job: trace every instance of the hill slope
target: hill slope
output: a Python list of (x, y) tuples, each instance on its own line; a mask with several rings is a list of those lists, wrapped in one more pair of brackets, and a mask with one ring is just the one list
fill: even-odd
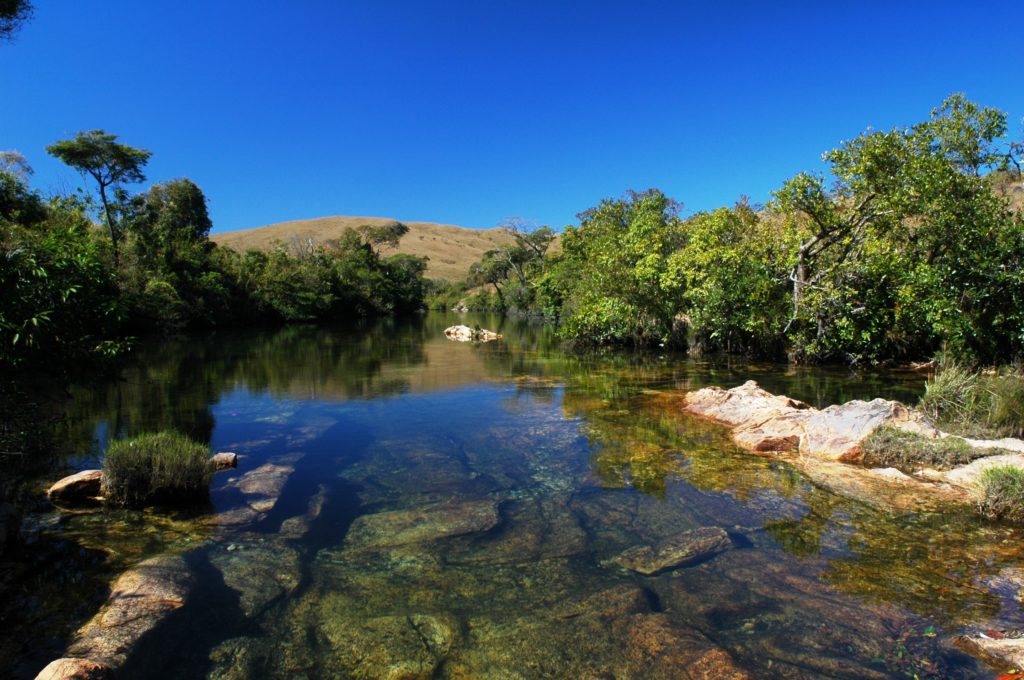
[[(508, 237), (498, 228), (480, 230), (426, 222), (404, 222), (410, 230), (401, 240), (397, 249), (382, 249), (383, 254), (403, 253), (428, 257), (427, 277), (448, 279), (452, 281), (464, 279), (471, 264), (479, 260), (485, 252), (508, 242)], [(321, 245), (338, 238), (346, 229), (366, 225), (379, 226), (395, 222), (395, 220), (384, 218), (335, 216), (313, 219), (284, 222), (251, 229), (214, 234), (209, 238), (219, 245), (242, 251), (253, 249), (265, 250), (270, 248), (275, 240), (288, 245), (310, 239)]]

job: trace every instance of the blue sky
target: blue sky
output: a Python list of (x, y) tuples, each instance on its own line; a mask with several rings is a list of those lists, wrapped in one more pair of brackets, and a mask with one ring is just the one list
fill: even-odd
[(102, 128), (154, 153), (147, 172), (151, 182), (187, 176), (204, 188), (217, 232), (325, 215), (371, 215), (491, 228), (510, 215), (560, 227), (603, 198), (655, 186), (684, 203), (687, 213), (733, 203), (743, 193), (760, 202), (795, 172), (820, 167), (820, 153), (867, 129), (914, 124), (955, 90), (1009, 113), (1011, 134), (1019, 140), (1024, 109), (1024, 61), (1019, 37), (1024, 17), (1023, 2), (766, 2), (762, 3), (606, 2), (383, 1), (205, 2), (35, 0), (36, 15), (12, 44), (0, 45), (0, 149), (19, 149), (36, 169), (35, 185), (47, 193), (84, 184), (76, 174), (45, 155), (44, 145), (83, 129)]

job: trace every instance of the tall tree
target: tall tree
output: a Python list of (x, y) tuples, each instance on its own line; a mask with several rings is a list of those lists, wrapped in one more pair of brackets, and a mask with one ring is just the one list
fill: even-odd
[(72, 139), (59, 141), (46, 147), (47, 152), (83, 174), (92, 177), (98, 185), (106, 224), (111, 238), (115, 262), (118, 258), (119, 229), (115, 223), (107, 190), (125, 184), (145, 181), (143, 169), (151, 155), (149, 151), (117, 143), (117, 136), (100, 129), (78, 133)]

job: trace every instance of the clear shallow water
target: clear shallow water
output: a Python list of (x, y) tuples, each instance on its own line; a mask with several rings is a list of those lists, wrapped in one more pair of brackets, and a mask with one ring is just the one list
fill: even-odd
[[(79, 468), (96, 465), (107, 437), (174, 427), (242, 457), (238, 470), (217, 475), (208, 506), (185, 516), (121, 511), (73, 515), (42, 512), (33, 517), (38, 544), (60, 547), (65, 584), (30, 583), (25, 619), (52, 633), (33, 649), (13, 649), (15, 675), (30, 675), (61, 650), (66, 635), (102, 602), (108, 580), (148, 555), (183, 553), (199, 582), (189, 603), (143, 640), (127, 662), (127, 677), (164, 677), (169, 666), (181, 677), (496, 677), (687, 677), (677, 670), (720, 648), (756, 678), (995, 677), (993, 673), (945, 643), (949, 635), (980, 625), (1024, 626), (1006, 570), (1021, 563), (1019, 532), (958, 515), (889, 515), (815, 487), (786, 464), (737, 451), (721, 428), (680, 414), (679, 394), (708, 384), (731, 386), (753, 377), (766, 388), (819, 405), (880, 396), (916, 401), (922, 379), (913, 374), (876, 374), (652, 355), (568, 356), (543, 327), (473, 318), (506, 334), (505, 341), (477, 346), (450, 343), (441, 333), (455, 316), (433, 315), (415, 321), (370, 323), (355, 329), (286, 328), (275, 332), (202, 336), (143, 348), (113, 384), (77, 389), (69, 406), (68, 461)], [(698, 564), (648, 577), (624, 571), (609, 560), (624, 550), (702, 526), (728, 530), (735, 548)]]

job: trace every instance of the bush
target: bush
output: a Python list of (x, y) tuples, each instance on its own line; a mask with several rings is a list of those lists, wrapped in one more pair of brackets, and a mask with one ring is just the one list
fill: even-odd
[(926, 391), (920, 405), (923, 410), (933, 417), (943, 426), (952, 428), (965, 435), (986, 437), (1021, 436), (1024, 432), (1024, 377), (1017, 372), (981, 373), (953, 364), (943, 367), (926, 386)]
[(1005, 466), (997, 466), (986, 469), (982, 473), (980, 479), (982, 494), (978, 502), (978, 509), (980, 513), (991, 519), (1003, 519), (1017, 523), (1024, 522), (1024, 470), (1015, 467)]
[(115, 505), (137, 507), (152, 503), (177, 503), (206, 498), (213, 470), (207, 447), (197, 443), (176, 432), (165, 431), (112, 442), (108, 448), (104, 462), (104, 492), (109, 501)]
[(877, 429), (865, 439), (862, 445), (864, 463), (872, 466), (895, 467), (906, 472), (912, 472), (923, 467), (947, 469), (966, 464), (979, 458), (1006, 452), (1001, 449), (975, 449), (958, 437), (931, 438), (889, 426), (884, 426)]

